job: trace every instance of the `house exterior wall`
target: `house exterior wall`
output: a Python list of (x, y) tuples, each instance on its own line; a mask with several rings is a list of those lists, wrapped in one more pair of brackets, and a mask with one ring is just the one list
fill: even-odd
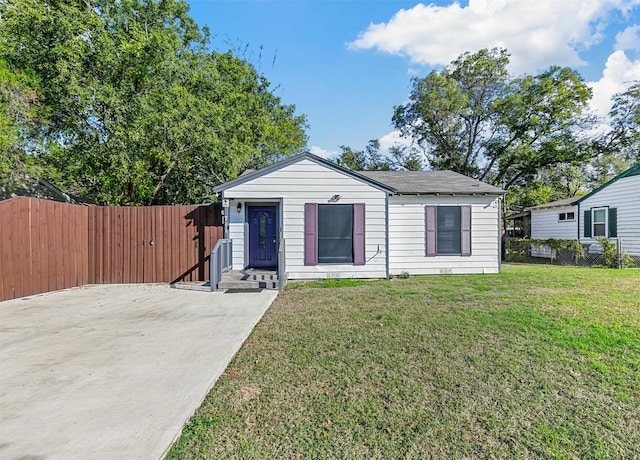
[[(305, 159), (228, 189), (224, 193), (225, 198), (230, 199), (228, 236), (233, 240), (233, 268), (237, 270), (245, 268), (245, 240), (246, 225), (245, 212), (247, 204), (260, 203), (278, 203), (286, 251), (286, 270), (290, 279), (345, 278), (386, 278), (386, 221), (385, 213), (386, 193), (364, 182), (315, 162)], [(304, 203), (330, 204), (332, 196), (340, 194), (339, 204), (365, 203), (365, 220), (366, 244), (365, 265), (335, 264), (304, 265)], [(236, 213), (237, 202), (242, 202), (242, 213)]]
[[(578, 231), (577, 206), (564, 206), (562, 207), (546, 208), (535, 210), (537, 209), (531, 209), (531, 238), (536, 239), (577, 239)], [(574, 212), (576, 218), (572, 221), (559, 221), (559, 213)]]
[(592, 250), (599, 251), (596, 238), (584, 238), (584, 211), (600, 207), (617, 208), (617, 237), (621, 239), (624, 250), (628, 255), (640, 256), (640, 175), (633, 176), (624, 177), (610, 184), (579, 203), (580, 215), (580, 239), (582, 243), (594, 245)]
[[(416, 275), (431, 274), (498, 273), (500, 268), (499, 251), (500, 234), (499, 201), (498, 196), (390, 196), (389, 201), (389, 263), (390, 273), (395, 275), (405, 272)], [(452, 255), (429, 257), (425, 256), (425, 205), (440, 205), (453, 206), (472, 205), (471, 219), (471, 256)]]
[[(559, 207), (536, 209), (531, 209), (531, 239), (577, 239), (578, 233), (578, 211), (577, 206), (559, 206)], [(554, 250), (547, 246), (543, 247), (531, 246), (531, 256), (536, 257), (551, 258), (555, 256)], [(575, 219), (571, 221), (559, 221), (559, 213), (574, 212)]]

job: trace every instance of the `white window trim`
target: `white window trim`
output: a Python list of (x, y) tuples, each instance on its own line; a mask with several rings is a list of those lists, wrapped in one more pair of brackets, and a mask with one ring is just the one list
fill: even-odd
[[(566, 211), (564, 212), (559, 212), (558, 215), (558, 219), (557, 221), (561, 223), (568, 222), (575, 222), (575, 211)], [(573, 212), (574, 216), (572, 219), (568, 218), (568, 214), (569, 214)], [(565, 219), (560, 219), (560, 215), (565, 215)]]
[[(608, 223), (609, 218), (608, 214), (609, 208), (607, 207), (599, 207), (595, 208), (591, 208), (591, 234), (593, 239), (596, 239), (600, 237), (604, 237), (607, 238), (609, 234)], [(605, 215), (604, 224), (605, 224), (604, 235), (596, 236), (595, 231), (595, 224), (602, 224), (602, 222), (596, 223), (595, 218), (595, 212), (600, 210), (604, 211), (604, 217)]]

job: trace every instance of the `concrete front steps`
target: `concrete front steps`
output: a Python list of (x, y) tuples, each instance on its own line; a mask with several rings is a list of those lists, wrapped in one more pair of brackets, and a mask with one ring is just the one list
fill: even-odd
[[(245, 270), (235, 270), (223, 274), (221, 282), (218, 285), (218, 290), (231, 290), (235, 291), (265, 289), (271, 289), (278, 290), (279, 281), (277, 272), (273, 270), (267, 270), (247, 269)], [(198, 282), (182, 282), (171, 284), (171, 287), (179, 289), (206, 291), (211, 291), (209, 280), (205, 282), (200, 281)]]
[(247, 270), (235, 271), (231, 271), (223, 274), (221, 282), (218, 285), (218, 289), (222, 290), (225, 289), (258, 289), (262, 288), (267, 289), (278, 289), (278, 276), (276, 271), (251, 269), (245, 269)]

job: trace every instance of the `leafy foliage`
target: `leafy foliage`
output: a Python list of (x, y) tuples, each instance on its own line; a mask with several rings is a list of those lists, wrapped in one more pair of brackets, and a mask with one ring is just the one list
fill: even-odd
[(1, 56), (15, 72), (33, 73), (41, 85), (41, 101), (48, 115), (40, 121), (41, 137), (29, 136), (21, 145), (21, 151), (36, 154), (46, 177), (73, 193), (111, 204), (171, 204), (200, 202), (212, 199), (211, 187), (236, 176), (248, 167), (260, 167), (300, 150), (306, 143), (306, 117), (295, 114), (295, 107), (284, 103), (270, 91), (270, 83), (248, 62), (230, 53), (208, 52), (208, 30), (199, 28), (188, 14), (188, 5), (182, 0), (72, 1), (15, 0), (11, 6), (1, 5), (0, 46)]
[(578, 137), (579, 130), (589, 126), (591, 121), (586, 112), (591, 91), (577, 72), (568, 68), (554, 67), (535, 76), (510, 77), (506, 69), (510, 56), (504, 49), (495, 49), (463, 54), (442, 70), (434, 70), (423, 78), (414, 78), (409, 103), (395, 107), (393, 122), (403, 135), (411, 138), (423, 148), (430, 167), (437, 169), (449, 169), (506, 188), (526, 184), (534, 178), (542, 168), (563, 164), (573, 164), (589, 158), (591, 151), (581, 148), (585, 140)]
[(401, 170), (418, 171), (422, 169), (422, 162), (420, 157), (416, 150), (398, 145), (392, 146), (390, 150), (390, 156), (384, 155), (380, 150), (380, 144), (379, 140), (370, 140), (364, 150), (355, 150), (348, 146), (341, 146), (342, 152), (335, 160), (339, 165), (355, 171), (380, 171)]
[(0, 60), (0, 180), (7, 181), (20, 181), (25, 174), (34, 170), (35, 166), (28, 155), (19, 147), (30, 135), (36, 135), (37, 118), (40, 114), (40, 107), (37, 88), (37, 83), (33, 77), (18, 71), (12, 71), (4, 60)]
[(609, 115), (612, 120), (612, 131), (609, 133), (608, 142), (609, 151), (617, 151), (622, 158), (631, 164), (640, 162), (640, 81), (636, 80), (625, 92), (614, 95), (614, 104)]
[(604, 257), (605, 266), (609, 268), (627, 268), (636, 266), (634, 261), (625, 251), (618, 251), (618, 243), (612, 241), (605, 237), (598, 237), (598, 243), (602, 249), (602, 253)]
[(585, 257), (585, 249), (582, 243), (576, 240), (551, 238), (547, 239), (513, 238), (510, 238), (505, 241), (505, 249), (507, 260), (514, 261), (526, 261), (530, 256), (532, 247), (543, 249), (548, 247), (553, 251), (557, 251), (567, 249), (571, 251), (574, 255), (576, 264), (580, 258)]

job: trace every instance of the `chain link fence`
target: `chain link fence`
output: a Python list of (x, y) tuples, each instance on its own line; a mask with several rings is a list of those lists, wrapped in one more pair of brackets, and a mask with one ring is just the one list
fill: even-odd
[(616, 238), (602, 239), (599, 243), (581, 244), (574, 242), (563, 247), (560, 240), (554, 240), (549, 244), (544, 245), (545, 241), (524, 239), (506, 238), (504, 242), (503, 254), (505, 262), (520, 262), (565, 265), (618, 268), (640, 268), (640, 238), (636, 239)]

